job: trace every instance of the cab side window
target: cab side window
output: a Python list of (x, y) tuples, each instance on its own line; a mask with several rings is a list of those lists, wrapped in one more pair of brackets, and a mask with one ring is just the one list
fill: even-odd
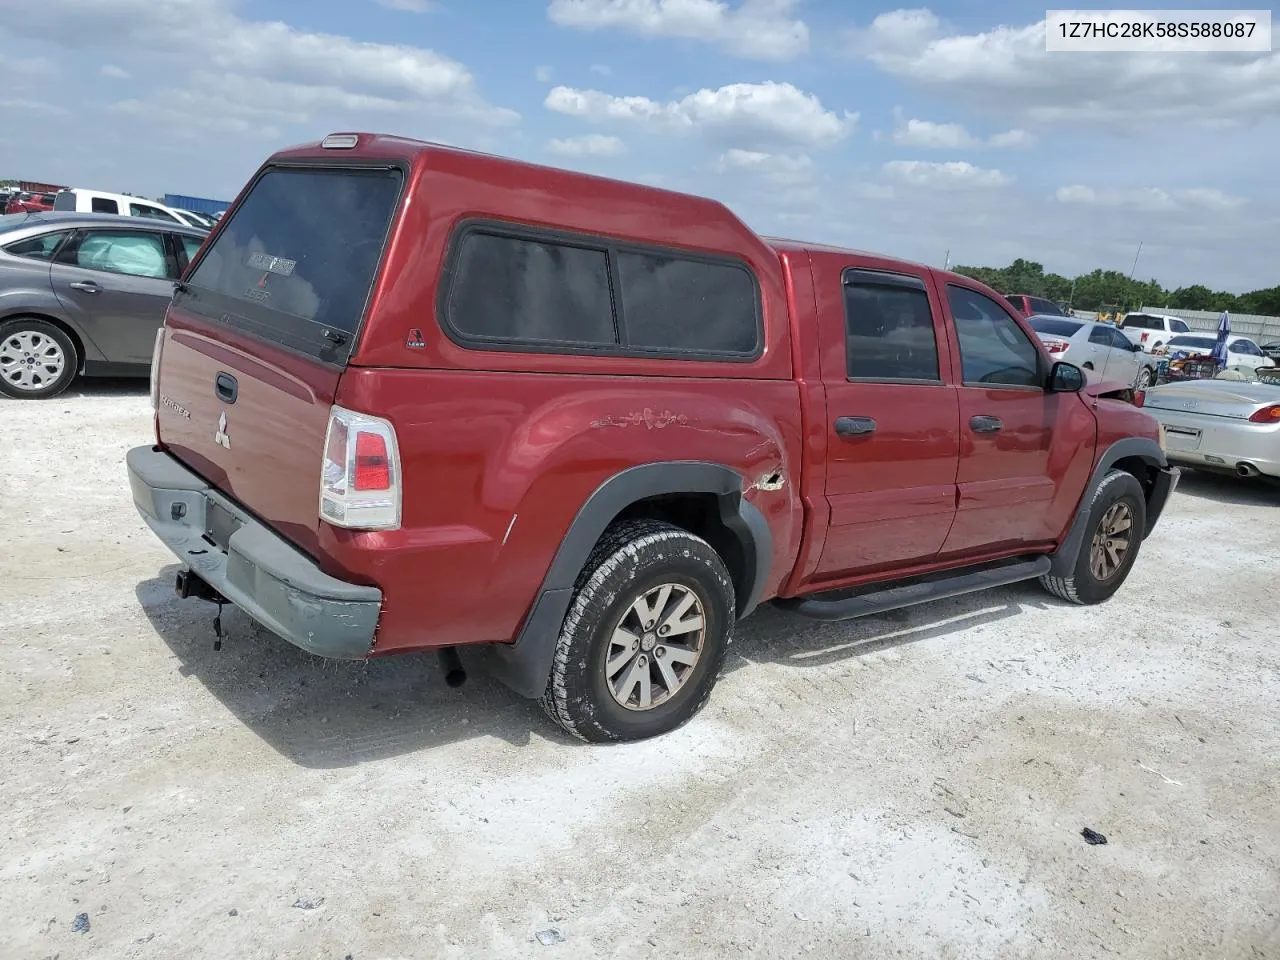
[(1015, 321), (994, 301), (982, 294), (964, 287), (947, 284), (947, 295), (958, 338), (965, 384), (978, 386), (1042, 388), (1039, 352)]
[(843, 280), (846, 317), (846, 354), (848, 379), (860, 381), (885, 381), (940, 382), (938, 351), (932, 313), (924, 281), (919, 277), (868, 270), (850, 269), (845, 271)]

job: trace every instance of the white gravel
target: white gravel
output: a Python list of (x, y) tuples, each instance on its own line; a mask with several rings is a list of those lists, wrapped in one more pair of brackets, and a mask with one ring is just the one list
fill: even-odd
[[(347, 665), (313, 659), (229, 611), (224, 649), (213, 651), (212, 606), (172, 596), (173, 559), (134, 514), (124, 473), (124, 451), (151, 438), (145, 386), (100, 385), (45, 403), (0, 402), (0, 648), (0, 771), (0, 958), (234, 958), (583, 957), (1042, 957), (1235, 958), (1280, 956), (1280, 606), (1280, 490), (1189, 474), (1122, 593), (1101, 608), (1067, 608), (1030, 584), (847, 624), (821, 625), (766, 609), (745, 623), (707, 711), (679, 732), (644, 744), (599, 748), (568, 742), (529, 704), (484, 678), (450, 691), (429, 656)], [(1109, 837), (1107, 846), (1087, 846), (1079, 832), (1088, 825)]]

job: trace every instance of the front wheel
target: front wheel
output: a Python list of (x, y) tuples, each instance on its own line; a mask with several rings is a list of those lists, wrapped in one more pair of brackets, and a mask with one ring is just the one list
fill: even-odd
[(631, 741), (662, 734), (682, 725), (702, 708), (717, 678), (733, 634), (736, 593), (722, 558), (706, 541), (680, 528), (660, 521), (625, 521), (610, 528), (587, 561), (562, 628), (549, 681), (542, 702), (547, 714), (569, 733), (588, 742)]
[(1109, 599), (1125, 581), (1136, 559), (1146, 526), (1144, 490), (1136, 478), (1128, 472), (1113, 469), (1100, 483), (1090, 504), (1085, 536), (1080, 544), (1070, 572), (1066, 577), (1044, 576), (1039, 581), (1049, 592), (1068, 602), (1085, 605), (1097, 604)]

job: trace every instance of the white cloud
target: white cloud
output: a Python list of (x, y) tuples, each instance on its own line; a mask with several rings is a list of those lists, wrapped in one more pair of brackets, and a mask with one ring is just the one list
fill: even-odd
[(111, 64), (104, 64), (100, 69), (100, 74), (105, 77), (115, 79), (128, 79), (131, 75), (121, 67)]
[(974, 150), (988, 148), (1008, 148), (1029, 146), (1034, 140), (1026, 131), (1015, 129), (996, 134), (985, 140), (970, 133), (963, 125), (955, 123), (942, 123), (912, 118), (904, 120), (898, 112), (898, 122), (890, 138), (896, 145), (925, 149), (956, 150)]
[(866, 28), (852, 32), (852, 50), (887, 72), (946, 95), (1021, 116), (1034, 123), (1110, 125), (1127, 129), (1166, 124), (1171, 121), (1193, 121), (1209, 125), (1246, 121), (1265, 116), (1280, 116), (1280, 54), (1179, 54), (1048, 53), (1045, 48), (1045, 21), (1018, 27), (1000, 26), (982, 33), (966, 34), (952, 30), (928, 9), (912, 9), (882, 13)]
[(536, 67), (534, 72), (535, 78), (539, 83), (546, 83), (551, 81), (554, 72), (552, 66), (543, 65)]
[(805, 154), (776, 154), (759, 151), (751, 151), (734, 148), (721, 154), (715, 164), (716, 171), (723, 174), (744, 173), (755, 175), (776, 183), (785, 184), (804, 184), (813, 180), (816, 172), (812, 158)]
[(587, 134), (563, 139), (551, 139), (547, 144), (547, 149), (550, 153), (564, 157), (610, 157), (619, 155), (625, 152), (625, 145), (619, 137), (596, 134)]
[[(472, 75), (462, 64), (431, 50), (407, 45), (363, 42), (342, 36), (300, 30), (280, 22), (244, 20), (235, 13), (230, 0), (174, 0), (160, 5), (148, 0), (45, 0), (8, 25), (9, 33), (69, 49), (129, 49), (134, 60), (170, 60), (204, 69), (226, 71), (233, 79), (242, 80), (238, 93), (251, 100), (263, 98), (253, 90), (256, 82), (282, 98), (274, 104), (302, 124), (328, 108), (359, 112), (365, 105), (398, 104), (406, 114), (454, 118), (480, 124), (504, 124), (519, 119), (515, 112), (490, 106), (477, 92)], [(219, 99), (234, 113), (233, 92)], [(156, 103), (161, 102), (166, 88), (157, 86)], [(205, 123), (208, 117), (190, 117), (190, 123)]]
[(883, 171), (891, 178), (913, 186), (948, 188), (981, 187), (985, 188), (1002, 186), (1012, 182), (1012, 177), (999, 170), (979, 167), (963, 161), (935, 162), (912, 160), (897, 160), (884, 164)]
[(824, 108), (818, 98), (789, 84), (770, 81), (762, 83), (736, 83), (712, 90), (705, 88), (674, 101), (661, 102), (640, 96), (620, 97), (593, 90), (580, 90), (562, 86), (552, 88), (543, 104), (552, 111), (596, 122), (617, 121), (649, 124), (660, 128), (697, 133), (727, 145), (757, 149), (788, 145), (817, 147), (833, 145), (851, 134), (858, 116), (847, 112), (842, 116)]
[(379, 5), (392, 10), (416, 13), (424, 13), (432, 9), (435, 5), (433, 0), (375, 0)]
[(799, 0), (742, 0), (736, 7), (723, 0), (550, 0), (547, 10), (549, 18), (559, 25), (587, 31), (610, 29), (623, 30), (647, 37), (692, 40), (712, 43), (741, 58), (770, 61), (791, 60), (807, 52), (809, 47), (809, 30), (805, 22), (792, 16)]
[(1058, 188), (1054, 197), (1061, 204), (1141, 210), (1145, 212), (1176, 211), (1228, 211), (1242, 208), (1246, 202), (1244, 198), (1233, 196), (1215, 188), (1187, 188), (1168, 190), (1153, 187), (1145, 188), (1096, 188), (1078, 184)]

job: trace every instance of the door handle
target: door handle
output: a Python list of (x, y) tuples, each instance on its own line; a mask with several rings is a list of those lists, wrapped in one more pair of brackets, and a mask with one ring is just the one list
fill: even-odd
[(869, 435), (876, 431), (877, 425), (874, 418), (843, 416), (836, 419), (834, 423), (835, 430), (838, 435), (845, 437)]
[(88, 293), (97, 293), (101, 291), (100, 285), (93, 281), (75, 281), (68, 284), (71, 288)]
[(994, 433), (1000, 431), (1003, 426), (1002, 420), (993, 416), (979, 415), (971, 418), (970, 425), (974, 432), (983, 433)]
[(238, 382), (234, 376), (224, 372), (219, 372), (215, 379), (215, 390), (218, 397), (228, 403), (235, 403), (238, 393)]

